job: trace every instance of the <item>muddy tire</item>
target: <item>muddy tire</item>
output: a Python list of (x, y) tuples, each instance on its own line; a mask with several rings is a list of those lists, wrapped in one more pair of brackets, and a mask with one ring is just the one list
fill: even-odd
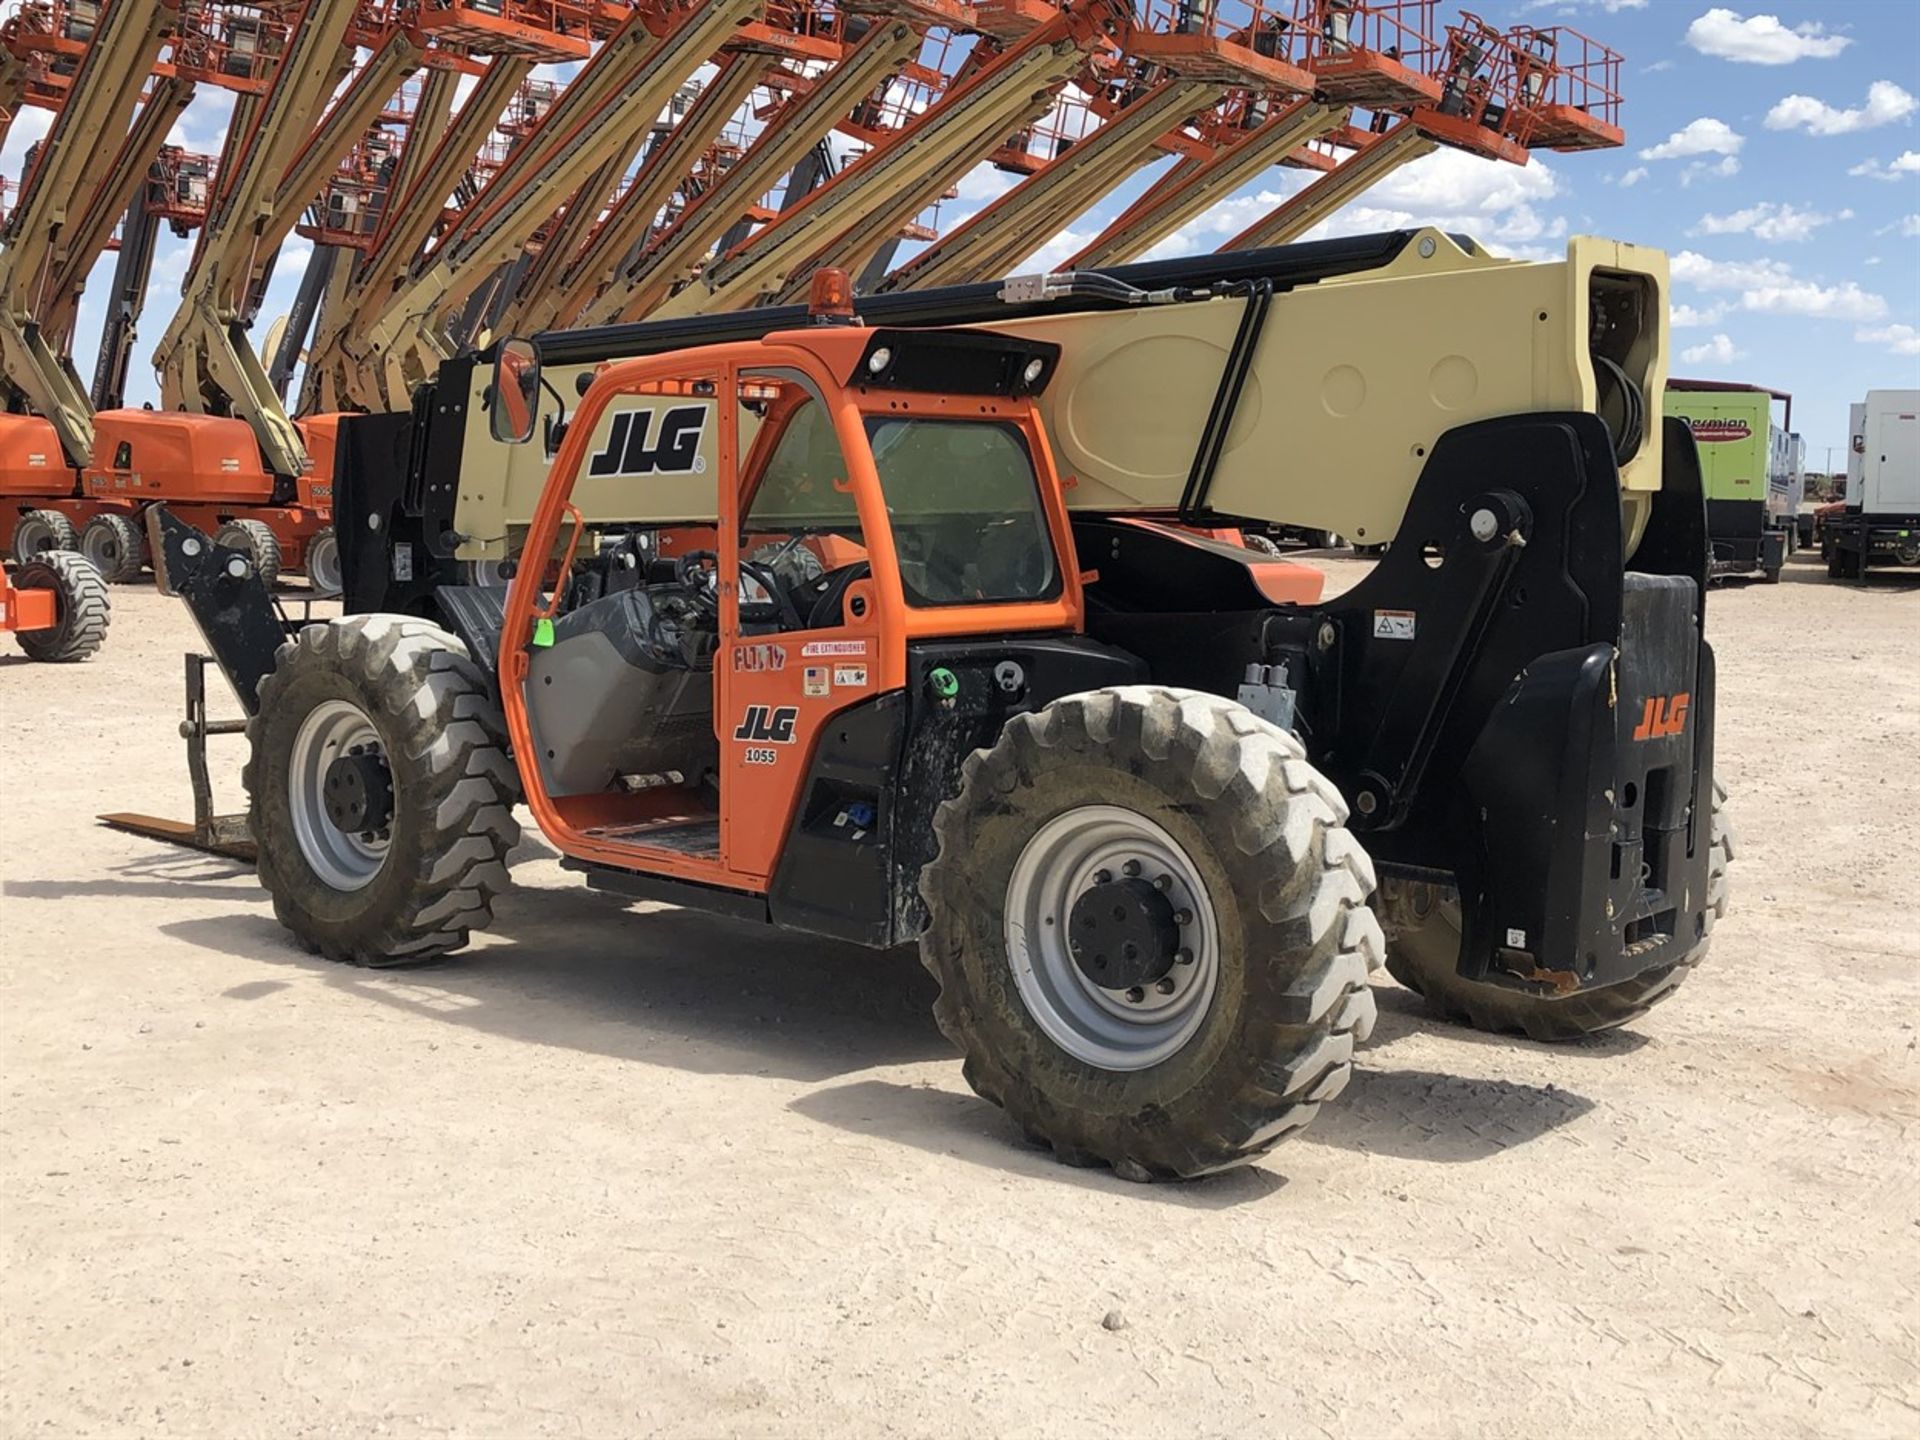
[(142, 579), (145, 543), (140, 527), (129, 517), (118, 513), (108, 512), (96, 515), (81, 531), (78, 543), (79, 552), (92, 563), (107, 583), (132, 583)]
[(343, 576), (339, 544), (334, 528), (328, 527), (315, 534), (307, 544), (303, 565), (311, 593), (318, 597), (335, 597), (341, 593)]
[(85, 660), (98, 651), (104, 641), (110, 620), (110, 602), (107, 587), (96, 568), (77, 552), (48, 549), (12, 572), (12, 583), (17, 590), (52, 589), (56, 596), (56, 624), (50, 629), (16, 632), (15, 637), (26, 656), (39, 662), (70, 663)]
[(222, 525), (214, 537), (217, 545), (241, 551), (250, 558), (263, 584), (271, 591), (277, 582), (283, 566), (283, 558), (279, 541), (270, 527), (263, 522), (251, 519), (238, 519)]
[(35, 509), (24, 512), (16, 522), (9, 544), (11, 556), (16, 563), (24, 565), (46, 551), (74, 551), (77, 546), (77, 531), (71, 519), (64, 512), (50, 509)]
[(1269, 557), (1278, 557), (1282, 554), (1281, 547), (1267, 535), (1250, 532), (1243, 532), (1244, 548), (1255, 551)]
[[(1296, 738), (1220, 696), (1135, 685), (1071, 696), (1009, 722), (996, 745), (966, 760), (960, 791), (936, 812), (937, 855), (920, 880), (930, 916), (921, 958), (940, 985), (935, 1017), (964, 1057), (968, 1083), (1069, 1164), (1108, 1164), (1126, 1179), (1186, 1178), (1249, 1162), (1304, 1125), (1348, 1083), (1354, 1046), (1370, 1033), (1376, 1013), (1368, 976), (1383, 961), (1384, 937), (1367, 901), (1375, 880), (1370, 859), (1343, 826), (1347, 811), (1337, 790), (1311, 766)], [(1126, 933), (1083, 944), (1083, 927), (1131, 906), (1160, 928), (1167, 951), (1126, 952)]]
[(1627, 1024), (1670, 996), (1705, 957), (1712, 928), (1728, 907), (1728, 870), (1734, 854), (1733, 830), (1725, 812), (1726, 788), (1715, 781), (1705, 931), (1697, 944), (1675, 963), (1647, 971), (1616, 984), (1555, 998), (1462, 978), (1457, 972), (1462, 922), (1457, 890), (1452, 887), (1388, 879), (1382, 883), (1380, 908), (1388, 937), (1387, 970), (1397, 981), (1422, 996), (1431, 1014), (1490, 1032), (1521, 1034), (1542, 1042), (1575, 1039)]
[[(244, 770), (258, 873), (281, 923), (309, 948), (337, 961), (374, 966), (417, 962), (455, 950), (491, 921), (491, 904), (508, 883), (506, 857), (520, 836), (513, 810), (519, 787), (490, 683), (458, 639), (433, 624), (407, 616), (368, 615), (308, 626), (279, 650), (275, 670), (260, 684), (258, 713), (248, 726), (252, 752)], [(343, 780), (371, 797), (363, 833), (334, 823)]]

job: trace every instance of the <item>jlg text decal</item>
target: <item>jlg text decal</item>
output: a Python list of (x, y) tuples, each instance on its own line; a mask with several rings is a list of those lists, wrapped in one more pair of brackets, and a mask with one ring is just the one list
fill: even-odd
[(793, 706), (770, 707), (763, 705), (750, 705), (744, 718), (733, 734), (733, 738), (741, 741), (789, 744), (794, 741), (799, 709)]
[(1645, 700), (1641, 721), (1633, 732), (1633, 738), (1637, 741), (1669, 737), (1681, 734), (1684, 730), (1691, 693), (1682, 692), (1668, 697), (1653, 696)]
[(704, 458), (697, 453), (708, 407), (696, 404), (666, 410), (657, 435), (650, 444), (649, 434), (656, 411), (645, 409), (618, 412), (613, 415), (605, 448), (589, 460), (590, 477), (634, 476), (661, 473), (699, 473), (705, 469)]

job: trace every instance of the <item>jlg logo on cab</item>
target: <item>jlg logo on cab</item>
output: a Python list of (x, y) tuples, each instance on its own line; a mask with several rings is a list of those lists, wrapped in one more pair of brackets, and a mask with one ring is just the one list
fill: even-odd
[(1667, 697), (1651, 696), (1645, 700), (1642, 718), (1633, 732), (1632, 739), (1639, 741), (1676, 736), (1684, 731), (1691, 693), (1683, 692)]

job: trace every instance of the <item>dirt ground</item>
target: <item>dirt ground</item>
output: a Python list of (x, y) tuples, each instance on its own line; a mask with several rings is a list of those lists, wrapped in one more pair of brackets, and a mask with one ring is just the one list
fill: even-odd
[[(1349, 1090), (1311, 1129), (1257, 1167), (1186, 1187), (1143, 1187), (1054, 1164), (969, 1091), (929, 1015), (930, 982), (915, 962), (587, 893), (532, 841), (495, 930), (455, 963), (388, 975), (331, 967), (290, 945), (246, 869), (101, 829), (98, 810), (187, 811), (177, 733), (185, 611), (147, 591), (117, 589), (109, 648), (82, 668), (32, 667), (0, 644), (1, 1092), (0, 1431), (7, 1435), (1217, 1435), (1913, 1435), (1920, 1432), (1920, 943), (1920, 585), (1839, 586), (1803, 562), (1778, 587), (1728, 587), (1709, 606), (1721, 672), (1720, 766), (1736, 804), (1735, 904), (1707, 964), (1674, 1001), (1628, 1030), (1576, 1048), (1493, 1040), (1431, 1021), (1383, 979), (1380, 1024)], [(215, 781), (234, 802), (242, 742), (227, 740)]]

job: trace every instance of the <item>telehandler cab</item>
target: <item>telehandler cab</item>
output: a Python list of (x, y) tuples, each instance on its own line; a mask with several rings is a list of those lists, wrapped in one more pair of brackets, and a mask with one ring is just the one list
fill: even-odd
[[(1562, 1038), (1623, 1023), (1668, 993), (1700, 959), (1725, 900), (1726, 837), (1712, 773), (1713, 659), (1700, 634), (1707, 554), (1698, 467), (1685, 425), (1648, 428), (1665, 376), (1665, 260), (1649, 251), (1582, 239), (1562, 266), (1499, 262), (1432, 230), (857, 301), (834, 271), (818, 277), (815, 305), (500, 342), (490, 356), (448, 363), (407, 416), (344, 421), (335, 486), (345, 526), (347, 617), (287, 634), (244, 558), (156, 511), (154, 549), (249, 712), (249, 825), (259, 873), (286, 928), (331, 959), (383, 966), (457, 950), (507, 884), (517, 803), (590, 886), (885, 947), (917, 941), (970, 1084), (1063, 1158), (1142, 1179), (1201, 1175), (1261, 1155), (1341, 1090), (1376, 1014), (1368, 975), (1383, 963), (1441, 1010), (1486, 1027)], [(1342, 596), (1277, 603), (1260, 587), (1261, 558), (1194, 532), (1239, 521), (1322, 525), (1394, 541), (1375, 571)], [(457, 555), (497, 536), (510, 585), (474, 584)]]

